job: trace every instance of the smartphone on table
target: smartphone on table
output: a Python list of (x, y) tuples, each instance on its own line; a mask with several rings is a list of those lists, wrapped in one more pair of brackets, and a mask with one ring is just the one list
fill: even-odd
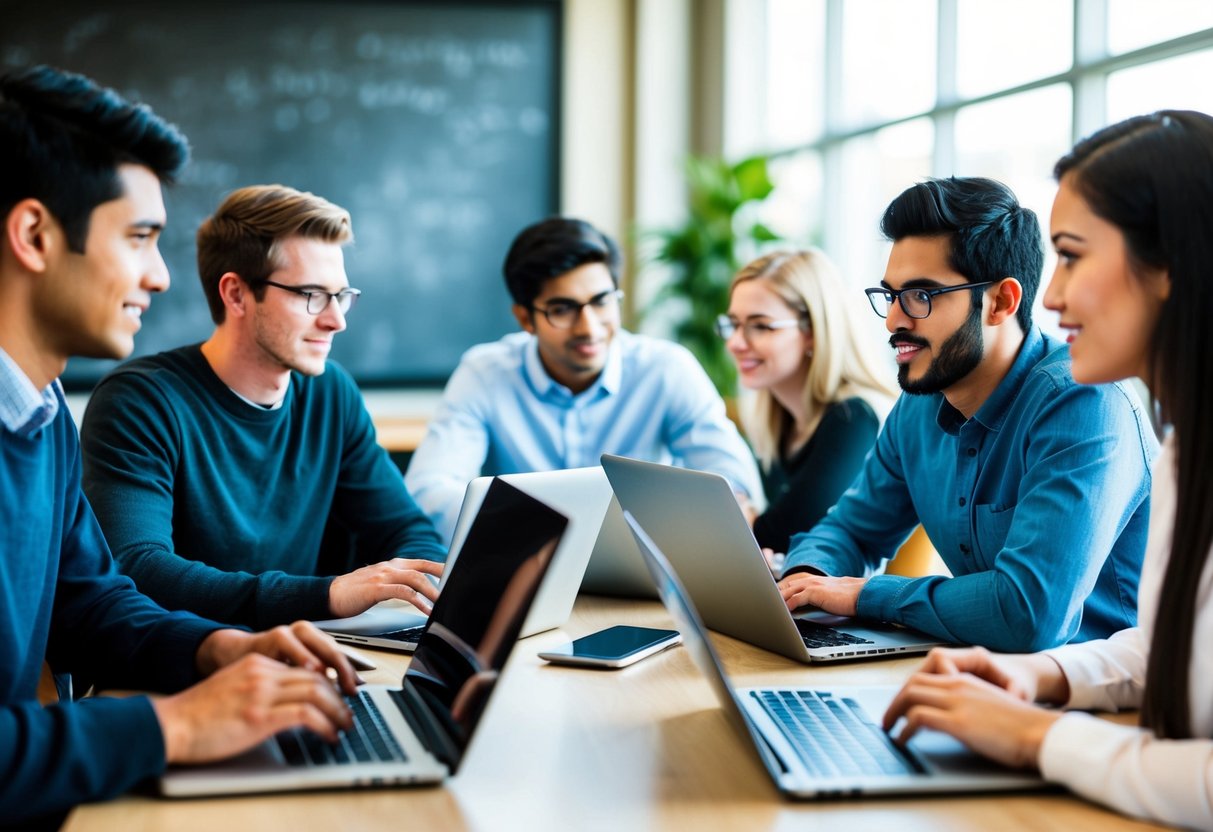
[(620, 625), (605, 629), (537, 654), (540, 658), (552, 663), (613, 669), (627, 666), (681, 642), (679, 631)]

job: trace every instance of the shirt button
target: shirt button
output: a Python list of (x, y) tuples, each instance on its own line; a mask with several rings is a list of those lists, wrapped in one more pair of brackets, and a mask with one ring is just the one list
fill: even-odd
[(970, 457), (975, 457), (977, 454), (977, 449), (973, 448), (969, 448), (966, 454)]
[(962, 553), (966, 555), (970, 553), (970, 548), (965, 544), (959, 544), (959, 548)]
[(958, 501), (959, 506), (964, 507), (966, 504), (966, 498), (962, 497), (960, 497)]

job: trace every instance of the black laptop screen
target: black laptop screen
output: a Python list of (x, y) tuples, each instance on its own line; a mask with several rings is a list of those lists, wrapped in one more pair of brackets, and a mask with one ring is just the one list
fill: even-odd
[(518, 635), (568, 520), (563, 515), (497, 478), (491, 484), (452, 570), (444, 585), (403, 680), (404, 695), (421, 710), (425, 725), (419, 726), (429, 746), (454, 772), (462, 757)]

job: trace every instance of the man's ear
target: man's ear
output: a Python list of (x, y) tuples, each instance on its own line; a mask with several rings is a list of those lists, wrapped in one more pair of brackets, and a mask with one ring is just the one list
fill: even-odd
[(1016, 315), (1023, 298), (1023, 288), (1017, 279), (1012, 277), (1006, 277), (999, 282), (995, 289), (992, 300), (986, 313), (986, 324), (992, 326), (997, 326)]
[(4, 233), (5, 241), (18, 262), (29, 271), (39, 273), (46, 271), (56, 248), (66, 248), (66, 235), (57, 219), (39, 199), (26, 198), (12, 207), (5, 218)]
[(521, 329), (534, 335), (535, 331), (533, 312), (526, 307), (515, 303), (512, 307), (512, 311)]
[(251, 291), (246, 283), (235, 272), (226, 272), (220, 277), (218, 287), (219, 295), (229, 316), (242, 317), (248, 313), (248, 307), (254, 300)]

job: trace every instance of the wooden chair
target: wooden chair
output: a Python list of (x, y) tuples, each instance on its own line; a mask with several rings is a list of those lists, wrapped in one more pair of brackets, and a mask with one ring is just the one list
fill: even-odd
[(922, 526), (920, 524), (901, 547), (894, 558), (888, 564), (884, 573), (909, 577), (920, 577), (930, 575), (950, 575), (950, 572), (938, 554)]

